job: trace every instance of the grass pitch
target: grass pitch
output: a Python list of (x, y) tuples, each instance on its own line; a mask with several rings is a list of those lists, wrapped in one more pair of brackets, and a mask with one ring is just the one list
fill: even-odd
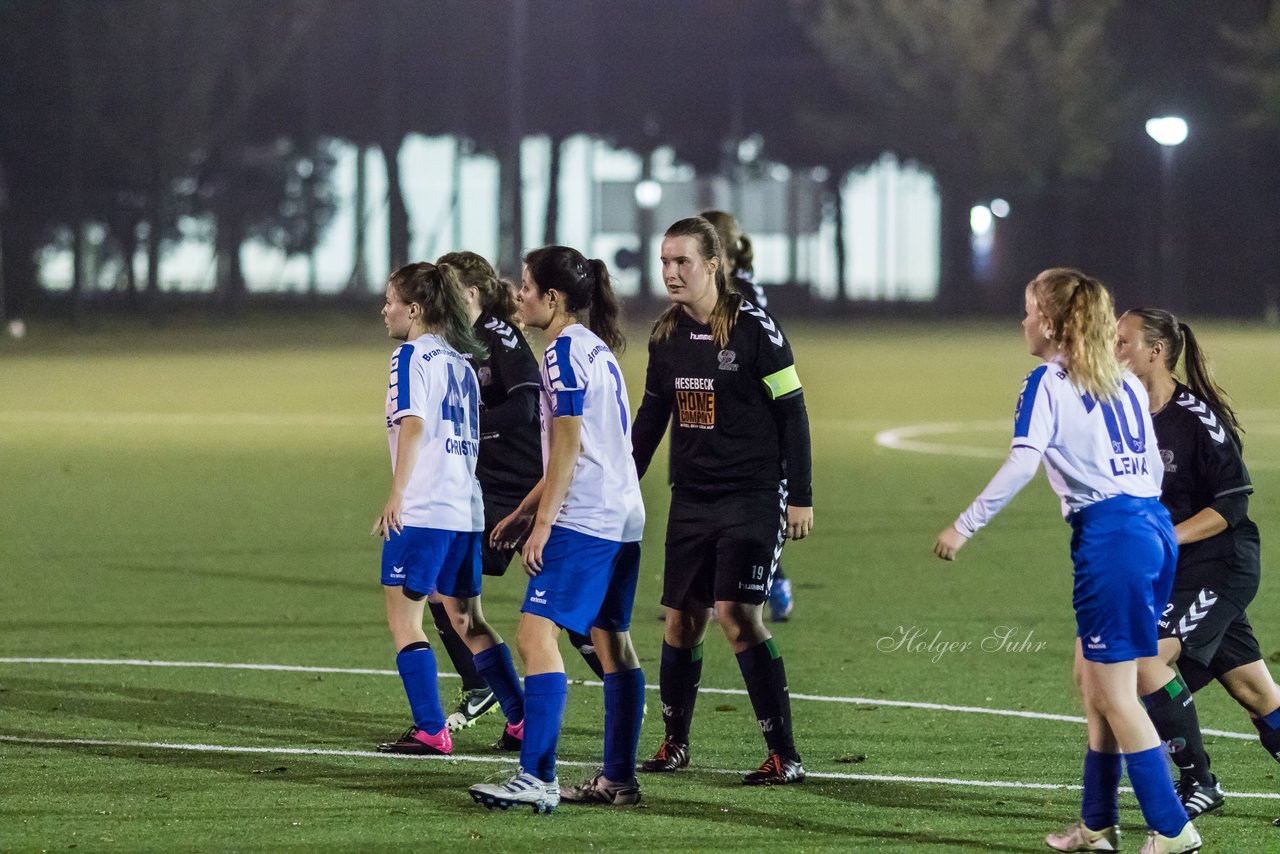
[[(369, 317), (253, 318), (231, 327), (175, 322), (163, 329), (109, 324), (79, 333), (36, 323), (25, 340), (0, 342), (0, 564), (4, 574), (0, 668), (0, 850), (385, 850), (427, 846), (476, 851), (717, 850), (1033, 851), (1078, 809), (1078, 782), (1084, 735), (1079, 715), (1070, 677), (1073, 626), (1066, 527), (1041, 476), (950, 565), (931, 557), (932, 540), (994, 472), (1006, 443), (1019, 382), (1034, 363), (1023, 351), (1016, 317), (1004, 324), (789, 324), (813, 424), (816, 532), (783, 555), (798, 594), (795, 619), (774, 629), (788, 667), (799, 746), (812, 777), (804, 785), (760, 792), (737, 783), (765, 754), (745, 695), (703, 692), (694, 725), (692, 771), (643, 779), (644, 801), (630, 810), (561, 807), (552, 817), (484, 812), (467, 797), (468, 784), (508, 772), (515, 762), (488, 749), (501, 724), (491, 716), (456, 738), (457, 758), (436, 762), (366, 754), (408, 724), (376, 583), (378, 542), (366, 535), (386, 493), (389, 466), (381, 414), (388, 345), (372, 310)], [(1264, 573), (1278, 565), (1272, 534), (1280, 507), (1280, 338), (1272, 328), (1197, 328), (1241, 410), (1256, 491), (1250, 511), (1264, 531)], [(633, 632), (651, 683), (658, 681), (660, 558), (667, 501), (661, 451), (644, 485), (650, 516)], [(1198, 822), (1210, 851), (1280, 851), (1280, 801), (1233, 795), (1224, 810)], [(584, 777), (600, 754), (601, 689), (573, 686), (561, 744), (562, 776)], [(1252, 740), (1208, 735), (1216, 769), (1230, 792), (1277, 793), (1277, 767)], [(384, 671), (361, 673), (13, 662), (14, 657), (243, 663)], [(486, 613), (511, 639), (524, 577), (516, 569), (485, 587)], [(1244, 715), (1216, 685), (1198, 695), (1203, 726), (1230, 734), (1252, 731)], [(1251, 614), (1265, 651), (1280, 661), (1280, 597), (1267, 575)], [(704, 688), (741, 689), (741, 678), (726, 644), (708, 637)], [(625, 360), (633, 403), (639, 402), (645, 347), (638, 327)], [(1143, 828), (1134, 798), (1121, 797), (1127, 850), (1136, 850)], [(652, 751), (662, 734), (654, 692), (640, 750)], [(565, 646), (571, 678), (591, 676)]]

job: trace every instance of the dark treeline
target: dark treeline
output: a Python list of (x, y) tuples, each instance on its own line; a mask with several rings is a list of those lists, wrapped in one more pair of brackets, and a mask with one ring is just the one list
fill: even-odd
[[(758, 133), (768, 160), (800, 168), (827, 167), (832, 216), (840, 222), (838, 180), (890, 150), (936, 175), (943, 211), (941, 307), (946, 310), (1004, 309), (1018, 300), (1022, 281), (1046, 264), (1075, 263), (1181, 308), (1254, 314), (1280, 299), (1280, 9), (1269, 0), (1187, 3), (1146, 0), (350, 0), (0, 0), (0, 316), (27, 311), (41, 294), (36, 270), (41, 249), (57, 244), (74, 250), (73, 288), (65, 306), (75, 312), (87, 297), (85, 231), (91, 223), (108, 234), (100, 252), (147, 259), (142, 276), (125, 263), (119, 288), (140, 308), (155, 303), (159, 263), (182, 221), (210, 222), (218, 298), (232, 310), (246, 298), (238, 248), (252, 236), (291, 253), (310, 254), (334, 212), (330, 139), (381, 149), (388, 167), (389, 258), (393, 266), (407, 260), (412, 231), (396, 156), (409, 134), (458, 136), (500, 162), (500, 262), (509, 270), (521, 249), (554, 235), (520, 233), (517, 152), (521, 136), (545, 133), (556, 151), (571, 134), (590, 133), (642, 154), (667, 144), (702, 174), (732, 170), (738, 141)], [(992, 277), (979, 286), (970, 267), (968, 209), (997, 196), (1014, 207)], [(1170, 111), (1187, 117), (1193, 133), (1179, 151), (1172, 219), (1161, 223), (1160, 151), (1142, 130), (1146, 118)], [(1163, 277), (1153, 235), (1164, 226), (1177, 235), (1177, 274)], [(362, 285), (359, 256), (351, 280)]]

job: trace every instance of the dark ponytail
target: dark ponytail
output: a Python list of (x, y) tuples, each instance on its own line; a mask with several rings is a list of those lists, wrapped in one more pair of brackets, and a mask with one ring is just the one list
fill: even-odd
[(1224, 423), (1237, 445), (1241, 444), (1240, 436), (1244, 432), (1224, 390), (1217, 384), (1207, 356), (1199, 344), (1189, 325), (1177, 319), (1172, 313), (1159, 309), (1132, 309), (1127, 314), (1138, 319), (1141, 325), (1144, 343), (1149, 347), (1164, 343), (1164, 365), (1172, 374), (1177, 368), (1179, 358), (1184, 356), (1184, 369), (1187, 387), (1213, 411)]
[(532, 251), (524, 258), (530, 277), (540, 294), (545, 294), (547, 290), (556, 290), (565, 301), (565, 311), (571, 315), (588, 314), (585, 325), (616, 353), (621, 353), (625, 348), (625, 339), (620, 327), (620, 307), (605, 264), (598, 259), (587, 259), (577, 250), (563, 246), (546, 246)]
[(600, 259), (591, 259), (587, 262), (591, 281), (591, 298), (588, 328), (605, 342), (615, 354), (621, 354), (625, 349), (625, 337), (620, 328), (620, 305), (612, 286), (611, 279), (606, 266)]
[(1185, 322), (1178, 322), (1177, 327), (1184, 342), (1184, 367), (1187, 385), (1195, 395), (1205, 402), (1219, 417), (1226, 425), (1237, 445), (1241, 444), (1240, 435), (1244, 432), (1239, 423), (1238, 418), (1227, 401), (1228, 397), (1223, 389), (1217, 384), (1206, 354), (1200, 346), (1190, 327)]

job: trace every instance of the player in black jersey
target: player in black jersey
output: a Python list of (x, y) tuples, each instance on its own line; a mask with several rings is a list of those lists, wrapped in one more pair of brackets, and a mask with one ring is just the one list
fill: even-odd
[[(699, 215), (714, 226), (721, 244), (721, 263), (728, 276), (730, 286), (753, 303), (757, 308), (768, 309), (768, 302), (765, 290), (756, 280), (754, 273), (754, 253), (752, 243), (732, 214), (717, 210), (706, 210)], [(779, 559), (768, 594), (769, 617), (776, 622), (787, 621), (795, 608), (792, 586)]]
[[(490, 544), (489, 535), (495, 525), (512, 512), (542, 476), (542, 455), (538, 409), (539, 371), (537, 362), (515, 320), (515, 304), (509, 285), (498, 278), (492, 266), (475, 252), (461, 251), (444, 254), (436, 263), (450, 265), (459, 275), (465, 306), (475, 334), (488, 350), (488, 358), (473, 361), (480, 387), (480, 449), (475, 472), (483, 490), (485, 525), (482, 558), (484, 576), (504, 575), (517, 548), (497, 549)], [(457, 708), (446, 720), (451, 731), (467, 728), (496, 705), (495, 697), (440, 603), (430, 602), (432, 616), (443, 643), (462, 682)], [(604, 674), (590, 638), (570, 631), (571, 641), (598, 677)], [(505, 730), (498, 746), (513, 750), (519, 748), (518, 737)]]
[[(1176, 661), (1180, 676), (1165, 667), (1156, 683), (1139, 685), (1151, 717), (1181, 774), (1178, 790), (1189, 817), (1220, 807), (1224, 798), (1203, 746), (1192, 695), (1216, 678), (1249, 714), (1265, 750), (1280, 762), (1280, 690), (1270, 674), (1245, 611), (1258, 589), (1260, 577), (1260, 541), (1257, 527), (1247, 514), (1252, 485), (1242, 457), (1239, 424), (1221, 389), (1215, 383), (1206, 358), (1189, 326), (1162, 309), (1135, 309), (1120, 317), (1117, 354), (1146, 385), (1161, 455), (1165, 465), (1161, 499), (1172, 515), (1180, 551), (1172, 596), (1159, 621), (1159, 656), (1170, 666)], [(1184, 351), (1186, 383), (1178, 382), (1172, 373)]]
[(658, 319), (651, 336), (645, 393), (632, 433), (637, 470), (643, 475), (670, 422), (672, 496), (667, 530), (663, 604), (668, 608), (660, 668), (660, 687), (666, 736), (655, 757), (639, 766), (643, 771), (674, 771), (687, 765), (690, 724), (701, 674), (702, 645), (712, 605), (735, 653), (770, 754), (760, 768), (743, 779), (748, 786), (801, 782), (805, 773), (794, 743), (784, 663), (762, 619), (762, 607), (784, 538), (803, 539), (813, 524), (808, 420), (791, 349), (779, 326), (767, 313), (729, 288), (714, 227), (700, 216), (679, 221), (668, 229), (662, 244), (663, 279), (673, 305)]

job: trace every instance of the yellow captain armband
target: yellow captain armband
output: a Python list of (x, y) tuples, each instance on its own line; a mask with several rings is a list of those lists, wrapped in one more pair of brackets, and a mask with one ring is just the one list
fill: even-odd
[(801, 383), (795, 366), (792, 365), (763, 378), (763, 381), (769, 390), (771, 398), (775, 400), (785, 395), (801, 389)]

